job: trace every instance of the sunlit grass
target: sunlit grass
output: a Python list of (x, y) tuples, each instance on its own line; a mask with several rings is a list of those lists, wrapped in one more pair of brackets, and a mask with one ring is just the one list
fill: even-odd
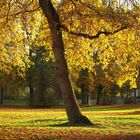
[(136, 106), (129, 106), (127, 107), (93, 107), (86, 107), (81, 109), (84, 115), (88, 116), (90, 120), (94, 123), (94, 126), (90, 127), (72, 127), (60, 126), (60, 124), (67, 122), (67, 119), (66, 114), (64, 109), (0, 109), (0, 139), (4, 139), (4, 136), (9, 134), (11, 137), (11, 139), (15, 137), (23, 137), (27, 138), (32, 135), (37, 135), (38, 138), (44, 138), (49, 137), (53, 138), (64, 137), (71, 137), (71, 134), (81, 138), (93, 136), (103, 138), (100, 136), (107, 135), (128, 136), (136, 135), (138, 139), (140, 135), (140, 106), (134, 107)]

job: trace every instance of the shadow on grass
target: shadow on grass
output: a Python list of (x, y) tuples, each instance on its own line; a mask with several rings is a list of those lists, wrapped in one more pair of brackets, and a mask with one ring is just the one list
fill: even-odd
[(63, 127), (66, 125), (62, 125), (66, 123), (66, 120), (64, 119), (37, 119), (35, 120), (31, 120), (26, 123), (28, 123), (33, 126), (35, 125), (33, 124), (38, 124), (39, 127), (54, 127), (57, 126), (55, 127), (59, 126), (63, 126)]
[[(38, 123), (39, 123), (39, 126), (44, 127), (84, 127), (88, 128), (86, 127), (91, 128), (102, 128), (104, 127), (100, 125), (102, 124), (96, 124), (90, 125), (84, 124), (72, 125), (74, 126), (69, 125), (68, 121), (67, 123), (65, 119), (54, 119), (56, 120), (52, 119), (36, 119), (38, 120), (34, 120), (27, 122), (31, 124)], [(50, 121), (51, 123), (52, 124), (49, 123)]]
[(72, 126), (68, 124), (68, 122), (60, 124), (53, 124), (48, 126), (53, 127), (80, 127), (93, 128), (102, 128), (100, 127), (104, 128), (100, 125), (102, 124), (97, 124), (89, 125), (85, 124), (84, 126), (84, 124), (72, 125)]
[(30, 120), (29, 123), (45, 123), (49, 125), (49, 123), (63, 122), (65, 122), (65, 119), (37, 119), (35, 120)]

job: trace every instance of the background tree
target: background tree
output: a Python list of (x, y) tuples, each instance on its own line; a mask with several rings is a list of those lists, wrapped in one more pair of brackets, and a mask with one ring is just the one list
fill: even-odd
[(81, 103), (84, 104), (89, 104), (89, 97), (91, 93), (91, 92), (93, 89), (93, 77), (91, 73), (89, 73), (87, 69), (83, 70), (83, 68), (80, 72), (79, 77), (77, 84), (80, 88), (81, 90), (81, 101), (82, 99)]
[(34, 48), (30, 57), (31, 57), (31, 60), (33, 63), (29, 70), (28, 72), (27, 70), (27, 77), (30, 87), (30, 105), (32, 106), (39, 107), (43, 106), (41, 107), (52, 105), (55, 103), (56, 97), (60, 96), (59, 89), (59, 84), (57, 81), (56, 73), (56, 69), (53, 62), (51, 60), (47, 61), (46, 62), (47, 54), (47, 53), (44, 46), (40, 46), (42, 47), (38, 47)]

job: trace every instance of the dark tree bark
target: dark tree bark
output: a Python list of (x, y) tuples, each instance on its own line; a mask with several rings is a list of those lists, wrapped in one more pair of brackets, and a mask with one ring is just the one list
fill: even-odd
[(35, 97), (34, 93), (34, 89), (30, 81), (29, 83), (29, 91), (30, 89), (29, 93), (30, 91), (29, 96), (29, 104), (32, 108), (35, 104), (33, 103), (35, 102), (34, 99), (34, 95)]
[(45, 66), (44, 62), (41, 62), (39, 66), (39, 80), (38, 95), (38, 105), (44, 107), (46, 104), (46, 92), (44, 91), (46, 91), (45, 76)]
[(136, 89), (134, 89), (134, 103), (136, 103)]
[(78, 81), (77, 80), (77, 84), (80, 88), (81, 90), (81, 98), (82, 102), (80, 103), (84, 104), (88, 104), (89, 102), (89, 84), (90, 84), (88, 79), (89, 75), (88, 70), (86, 69), (81, 69)]
[(81, 87), (81, 91), (82, 95), (81, 98), (82, 96), (81, 100), (82, 98), (82, 104), (88, 104), (89, 102), (89, 97), (88, 93), (89, 93), (88, 87), (85, 87), (87, 86), (83, 84)]
[(97, 96), (96, 101), (96, 105), (100, 105), (101, 103), (101, 99), (103, 95), (102, 91), (103, 93), (103, 86), (102, 85), (98, 85), (97, 90)]
[(60, 21), (59, 16), (56, 11), (51, 2), (51, 0), (39, 0), (39, 3), (42, 10), (48, 21), (50, 30), (51, 32), (52, 40), (53, 44), (52, 47), (56, 62), (56, 65), (58, 70), (58, 74), (60, 85), (60, 86), (64, 100), (64, 101), (66, 108), (66, 112), (68, 117), (69, 123), (69, 125), (89, 124), (92, 124), (89, 119), (81, 114), (79, 107), (77, 103), (76, 99), (71, 83), (68, 71), (68, 68), (66, 60), (64, 54), (64, 45), (62, 37), (62, 33), (60, 25)]
[(96, 104), (96, 105), (100, 105), (100, 95), (101, 94), (97, 93)]
[(0, 90), (1, 90), (0, 93), (0, 104), (3, 104), (3, 102), (4, 90), (2, 87)]

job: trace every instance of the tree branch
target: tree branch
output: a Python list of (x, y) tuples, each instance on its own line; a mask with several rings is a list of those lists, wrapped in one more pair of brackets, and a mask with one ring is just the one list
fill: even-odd
[(74, 6), (76, 9), (76, 5), (74, 1), (72, 0), (70, 0)]
[(39, 5), (37, 8), (30, 10), (26, 10), (24, 11), (22, 10), (16, 13), (9, 14), (9, 16), (16, 16), (20, 14), (27, 13), (35, 12), (36, 11), (40, 9)]
[(79, 33), (81, 32), (77, 33), (79, 32), (69, 31), (68, 29), (65, 25), (61, 24), (60, 27), (61, 28), (66, 32), (67, 32), (73, 35), (86, 38), (91, 40), (92, 39), (100, 38), (98, 37), (102, 34), (103, 34), (107, 36), (111, 35), (123, 30), (129, 28), (126, 26), (124, 26), (112, 32), (108, 31), (100, 31), (96, 34), (95, 35), (91, 35), (86, 33)]

